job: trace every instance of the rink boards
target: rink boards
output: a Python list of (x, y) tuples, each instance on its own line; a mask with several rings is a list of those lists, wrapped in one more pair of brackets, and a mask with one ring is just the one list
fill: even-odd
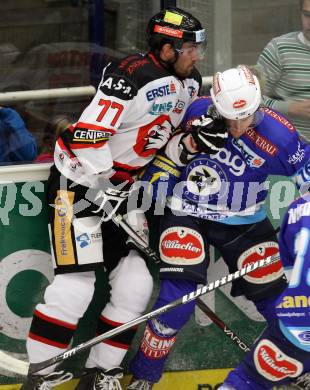
[[(44, 290), (53, 277), (46, 219), (47, 221), (46, 209), (44, 202), (44, 186), (49, 167), (46, 163), (40, 167), (29, 166), (20, 173), (18, 169), (0, 168), (0, 228), (1, 232), (0, 261), (0, 287), (1, 291), (0, 310), (0, 344), (2, 350), (20, 359), (26, 359), (25, 339), (29, 328), (34, 307), (42, 299)], [(243, 352), (196, 308), (196, 315), (180, 334), (166, 367), (167, 372), (157, 389), (167, 390), (178, 389), (191, 390), (216, 389), (227, 373), (227, 367), (234, 367), (243, 356)], [(224, 286), (219, 291), (211, 293), (205, 298), (210, 307), (247, 343), (251, 344), (263, 328), (264, 323), (252, 304), (240, 299), (232, 299), (229, 294), (230, 286)], [(98, 280), (93, 300), (77, 331), (74, 343), (78, 344), (93, 337), (97, 317), (108, 298), (106, 275), (102, 272), (97, 272)], [(292, 189), (291, 185), (286, 186), (282, 195), (279, 180), (273, 179), (277, 189), (272, 197), (277, 199), (276, 205), (272, 205), (274, 225), (278, 225), (286, 205), (294, 195), (289, 193)], [(209, 281), (229, 272), (218, 254), (212, 251)], [(21, 379), (10, 373), (0, 370), (0, 390), (17, 389)], [(78, 375), (82, 369), (86, 354), (67, 360), (65, 367)], [(141, 325), (134, 344), (124, 363), (125, 369), (137, 346), (143, 327)], [(157, 268), (151, 264), (151, 270), (156, 282), (151, 304), (158, 292)], [(62, 388), (70, 389), (69, 385)], [(270, 207), (270, 201), (266, 204)]]

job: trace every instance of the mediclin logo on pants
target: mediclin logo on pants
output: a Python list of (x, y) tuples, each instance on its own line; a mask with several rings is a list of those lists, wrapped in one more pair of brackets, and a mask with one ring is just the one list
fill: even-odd
[(300, 375), (303, 370), (303, 366), (302, 363), (290, 357), (285, 354), (274, 344), (269, 340), (263, 338), (257, 346), (254, 353), (254, 360), (256, 368), (261, 375), (272, 381), (278, 381), (283, 379), (287, 377), (296, 377)]
[(143, 339), (140, 347), (142, 351), (148, 358), (153, 359), (158, 359), (162, 358), (167, 355), (172, 347), (175, 343), (177, 337), (161, 337), (153, 332), (151, 328), (147, 325), (145, 330)]
[(160, 252), (162, 260), (169, 264), (186, 265), (193, 265), (201, 263), (203, 261), (205, 254), (202, 236), (194, 230), (186, 227), (172, 227), (165, 230), (160, 237)]

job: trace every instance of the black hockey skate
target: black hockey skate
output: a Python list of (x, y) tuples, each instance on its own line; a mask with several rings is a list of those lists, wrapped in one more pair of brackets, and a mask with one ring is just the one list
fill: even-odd
[(49, 374), (43, 375), (28, 375), (26, 382), (24, 383), (20, 389), (21, 390), (49, 390), (60, 384), (68, 381), (72, 379), (73, 375), (70, 372), (64, 373), (64, 371), (60, 371), (58, 372), (53, 372)]
[(144, 379), (137, 379), (133, 377), (130, 383), (127, 387), (126, 389), (129, 390), (151, 390), (153, 387), (154, 383), (151, 382)]
[(82, 375), (79, 383), (75, 390), (123, 390), (119, 381), (123, 376), (123, 369), (120, 367), (116, 367), (108, 370), (104, 370), (99, 368), (95, 368), (85, 369)]

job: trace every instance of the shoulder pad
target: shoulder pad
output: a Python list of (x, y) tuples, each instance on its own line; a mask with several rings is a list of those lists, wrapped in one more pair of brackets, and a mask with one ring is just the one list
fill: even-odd
[(278, 124), (279, 127), (282, 126), (288, 129), (289, 132), (296, 132), (296, 130), (293, 124), (282, 114), (278, 112), (267, 107), (263, 107), (263, 110), (266, 115), (274, 120), (276, 124)]
[(130, 100), (134, 98), (137, 94), (137, 89), (134, 84), (129, 81), (126, 77), (113, 73), (106, 73), (99, 87), (99, 88), (105, 95), (109, 96), (113, 96), (118, 98), (122, 100)]
[(142, 88), (149, 83), (155, 80), (158, 80), (164, 77), (172, 76), (170, 72), (161, 65), (158, 62), (152, 55), (144, 54), (141, 53), (127, 57), (120, 62), (114, 70), (114, 73), (120, 75), (126, 79), (130, 83), (135, 86), (137, 90)]

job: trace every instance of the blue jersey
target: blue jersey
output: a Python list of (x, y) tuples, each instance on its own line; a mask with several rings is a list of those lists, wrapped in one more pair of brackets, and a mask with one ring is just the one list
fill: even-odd
[(279, 298), (277, 302), (277, 314), (279, 319), (280, 327), (285, 336), (294, 344), (300, 348), (310, 352), (310, 194), (307, 194), (293, 202), (285, 216), (281, 230), (279, 242), (281, 258), (285, 268), (291, 270), (289, 281), (289, 285)]
[[(262, 117), (260, 122), (257, 126), (249, 128), (239, 139), (235, 139), (229, 134), (227, 145), (214, 155), (209, 155), (202, 153), (196, 156), (183, 171), (180, 178), (182, 184), (174, 194), (169, 203), (170, 207), (175, 210), (183, 211), (187, 214), (220, 222), (234, 224), (254, 223), (264, 219), (266, 215), (262, 207), (267, 195), (268, 185), (266, 181), (268, 175), (282, 175), (288, 177), (292, 177), (298, 186), (310, 180), (310, 147), (301, 140), (293, 125), (282, 115), (268, 108), (262, 108)], [(191, 104), (187, 110), (183, 122), (183, 127), (190, 132), (192, 121), (207, 113), (212, 103), (211, 98), (201, 97)]]

